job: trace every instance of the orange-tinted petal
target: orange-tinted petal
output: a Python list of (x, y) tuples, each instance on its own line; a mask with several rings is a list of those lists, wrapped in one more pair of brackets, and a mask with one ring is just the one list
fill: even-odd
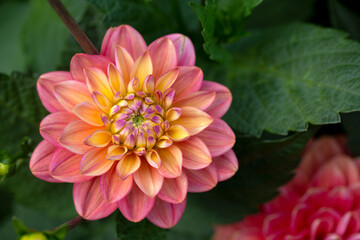
[(226, 152), (233, 147), (233, 146), (235, 142), (235, 135), (231, 128), (226, 124), (226, 122), (220, 119), (214, 119), (214, 122), (197, 136), (201, 138), (205, 143), (209, 149), (211, 153), (212, 156), (218, 156)]
[(171, 125), (167, 131), (166, 133), (169, 138), (174, 141), (183, 141), (189, 138), (190, 136), (190, 135), (187, 129), (181, 125)]
[(183, 154), (183, 166), (186, 168), (194, 170), (205, 168), (211, 164), (212, 160), (211, 154), (206, 145), (200, 138), (194, 136), (189, 139), (189, 140), (182, 142), (177, 143), (176, 146), (178, 146), (182, 152)]
[(116, 172), (116, 166), (114, 165), (111, 169), (100, 177), (100, 184), (101, 190), (103, 194), (104, 199), (109, 203), (116, 202), (120, 200), (126, 196), (130, 191), (133, 185), (133, 180), (132, 176), (128, 177), (126, 180), (122, 181), (119, 177)]
[(161, 161), (160, 157), (157, 152), (156, 150), (150, 149), (149, 151), (148, 149), (146, 156), (145, 156), (147, 161), (152, 167), (157, 168), (161, 165)]
[(164, 179), (164, 182), (160, 191), (157, 195), (159, 198), (167, 202), (177, 204), (182, 202), (185, 200), (187, 193), (188, 183), (187, 178), (184, 172), (183, 172), (181, 176), (176, 178), (168, 178)]
[(175, 81), (179, 73), (179, 68), (175, 68), (167, 72), (161, 76), (157, 79), (155, 87), (156, 90), (161, 90), (159, 91), (164, 92), (169, 88), (170, 88)]
[(59, 143), (64, 147), (70, 151), (77, 154), (83, 154), (92, 148), (92, 147), (84, 144), (84, 140), (95, 131), (101, 129), (93, 126), (89, 125), (81, 120), (76, 120), (71, 122), (65, 127), (65, 128), (60, 138), (59, 139)]
[(188, 179), (188, 192), (203, 192), (208, 191), (215, 187), (216, 186), (218, 181), (216, 169), (214, 164), (211, 164), (207, 167), (202, 169), (196, 170), (183, 170), (185, 171)]
[(139, 80), (139, 85), (142, 86), (144, 81), (147, 76), (152, 74), (153, 72), (153, 67), (152, 60), (147, 50), (142, 56), (137, 59), (132, 68), (130, 75), (130, 79), (132, 79), (136, 76)]
[(149, 197), (145, 194), (134, 184), (132, 189), (128, 195), (119, 201), (117, 202), (120, 210), (124, 217), (133, 222), (138, 222), (144, 219), (148, 214), (152, 208), (154, 204), (155, 200), (155, 198), (151, 198)]
[(213, 119), (206, 113), (196, 108), (190, 107), (183, 107), (182, 109), (182, 113), (179, 119), (176, 120), (171, 123), (181, 125), (187, 129), (190, 134), (191, 135), (195, 135), (199, 133), (209, 126), (213, 121)]
[(218, 178), (218, 181), (224, 181), (230, 178), (235, 174), (238, 169), (238, 161), (236, 156), (233, 150), (230, 150), (225, 153), (217, 157), (213, 157), (213, 162), (215, 165)]
[(128, 149), (126, 147), (117, 145), (112, 145), (108, 147), (107, 159), (112, 160), (118, 160), (122, 159), (124, 155), (128, 152)]
[(107, 203), (103, 197), (101, 191), (100, 186), (100, 182), (98, 176), (92, 179), (84, 182), (74, 184), (73, 193), (74, 204), (77, 212), (83, 218), (89, 220), (95, 220), (100, 219), (106, 217), (116, 210), (117, 206), (117, 203)]
[(73, 108), (73, 112), (82, 120), (87, 123), (91, 125), (98, 126), (102, 126), (104, 125), (101, 119), (101, 111), (93, 104), (89, 102), (84, 102), (80, 103)]
[(107, 149), (105, 148), (94, 148), (86, 152), (81, 161), (80, 168), (81, 173), (88, 176), (99, 176), (105, 173), (111, 168), (114, 163), (114, 161), (109, 161), (111, 160), (106, 159)]
[(127, 84), (126, 84), (122, 73), (120, 72), (119, 71), (114, 64), (109, 64), (108, 71), (108, 75), (110, 84), (112, 88), (115, 93), (120, 92), (121, 94), (121, 96), (125, 96), (127, 92), (126, 89)]
[(172, 86), (172, 88), (174, 88), (176, 92), (175, 101), (184, 97), (193, 92), (195, 92), (199, 90), (202, 84), (203, 78), (203, 73), (201, 69), (197, 67), (193, 66), (183, 66), (179, 68), (179, 74), (176, 80)]
[(45, 140), (44, 140), (38, 144), (31, 156), (30, 163), (29, 162), (30, 169), (33, 175), (40, 179), (50, 182), (61, 182), (60, 180), (53, 178), (50, 174), (49, 168), (50, 162), (54, 153), (57, 149), (56, 147)]
[(127, 155), (125, 155), (117, 164), (117, 168), (116, 166), (118, 177), (119, 175), (120, 179), (125, 180), (128, 176), (132, 174), (139, 169), (141, 162), (140, 158), (138, 155), (131, 153)]
[(83, 182), (88, 180), (92, 178), (91, 176), (86, 176), (81, 174), (80, 170), (80, 166), (82, 155), (78, 155), (66, 150), (66, 149), (59, 148), (54, 154), (51, 161), (49, 168), (50, 174), (55, 178), (62, 181), (74, 183), (79, 182)]
[(166, 72), (167, 72), (177, 66), (177, 59), (176, 50), (171, 40), (167, 38), (163, 37), (156, 40), (149, 45), (148, 50), (152, 60), (154, 69), (153, 74), (154, 78), (157, 79)]
[(140, 167), (133, 175), (135, 181), (137, 185), (145, 194), (151, 198), (155, 197), (156, 195), (160, 190), (162, 186), (164, 178), (163, 176), (159, 174), (157, 170), (145, 162), (142, 162)]
[(105, 73), (105, 72), (98, 68), (94, 67), (88, 67), (84, 69), (84, 71), (86, 76), (86, 80), (89, 91), (92, 93), (96, 91), (104, 95), (107, 99), (112, 100), (114, 95), (113, 94), (109, 81)]
[(61, 145), (58, 141), (59, 137), (61, 136), (62, 132), (67, 125), (72, 121), (78, 119), (75, 115), (70, 113), (66, 111), (61, 111), (50, 114), (43, 119), (40, 124), (40, 135), (50, 143), (56, 146), (61, 147)]
[(49, 112), (53, 112), (60, 111), (64, 110), (63, 106), (58, 102), (54, 94), (54, 86), (58, 83), (62, 82), (63, 81), (70, 80), (72, 79), (72, 75), (68, 72), (61, 71), (57, 71), (55, 72), (51, 72), (43, 74), (40, 76), (37, 82), (37, 90), (40, 98), (43, 105)]
[(172, 204), (164, 201), (158, 198), (157, 198), (153, 207), (147, 217), (152, 223), (162, 228), (170, 228), (176, 225), (180, 219), (185, 209), (186, 204), (186, 200), (185, 199), (182, 203), (176, 204)]
[(220, 118), (226, 113), (230, 106), (232, 101), (232, 96), (230, 90), (226, 87), (218, 83), (214, 82), (207, 81), (203, 81), (200, 90), (212, 92), (213, 92), (217, 93), (215, 99), (213, 103), (210, 107), (206, 109), (206, 112), (210, 115), (216, 118)]
[(112, 136), (109, 131), (105, 130), (97, 130), (94, 132), (84, 140), (84, 144), (95, 147), (105, 147), (111, 141), (112, 137)]
[(196, 91), (198, 92), (191, 93), (175, 102), (174, 102), (172, 106), (179, 107), (181, 107), (188, 106), (197, 108), (201, 110), (206, 110), (214, 101), (216, 96), (215, 92), (200, 91)]
[(79, 53), (74, 55), (74, 56), (71, 60), (70, 67), (70, 71), (73, 77), (73, 79), (78, 80), (85, 83), (86, 82), (86, 78), (84, 73), (84, 69), (88, 67), (96, 67), (100, 69), (105, 72), (106, 72), (108, 66), (111, 62), (109, 59), (103, 56), (99, 55), (94, 55)]
[(70, 112), (72, 111), (73, 107), (80, 103), (88, 101), (92, 101), (91, 96), (85, 84), (81, 82), (77, 81), (69, 80), (71, 81), (64, 81), (55, 85), (54, 90), (55, 95), (57, 99), (64, 108)]
[(167, 178), (175, 178), (180, 176), (182, 171), (182, 163), (183, 159), (181, 150), (177, 147), (173, 145), (169, 147), (155, 150), (157, 151), (159, 155), (161, 160), (161, 164), (158, 170), (160, 174)]
[(131, 70), (134, 64), (134, 60), (131, 56), (127, 51), (126, 49), (120, 46), (116, 46), (115, 55), (116, 64), (117, 68), (121, 71), (124, 81), (125, 85), (127, 86), (127, 85), (130, 81), (130, 76)]

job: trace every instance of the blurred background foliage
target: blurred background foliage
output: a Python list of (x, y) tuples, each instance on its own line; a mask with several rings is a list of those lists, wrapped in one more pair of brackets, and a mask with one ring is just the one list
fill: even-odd
[[(360, 9), (356, 0), (192, 0), (62, 0), (65, 5), (97, 48), (100, 49), (102, 38), (109, 27), (130, 24), (142, 34), (148, 44), (157, 38), (173, 32), (180, 32), (190, 37), (195, 46), (197, 57), (196, 65), (203, 68), (205, 79), (221, 82), (231, 88), (234, 98), (232, 106), (225, 118), (237, 134), (237, 142), (234, 148), (240, 162), (239, 171), (232, 179), (218, 185), (213, 191), (201, 194), (189, 194), (185, 212), (178, 225), (168, 231), (159, 229), (145, 221), (138, 224), (129, 223), (119, 213), (102, 220), (85, 223), (68, 233), (67, 240), (84, 239), (94, 240), (101, 239), (188, 239), (201, 240), (210, 238), (213, 224), (239, 220), (246, 214), (256, 212), (259, 205), (275, 196), (277, 188), (287, 182), (292, 177), (292, 171), (297, 165), (300, 153), (309, 138), (314, 135), (344, 133), (348, 134), (350, 147), (353, 154), (360, 154), (360, 113), (360, 48)], [(51, 229), (76, 216), (72, 200), (72, 184), (50, 184), (33, 177), (28, 168), (29, 157), (33, 148), (41, 139), (38, 130), (39, 122), (47, 114), (36, 93), (36, 80), (39, 75), (48, 71), (68, 70), (71, 57), (82, 50), (45, 0), (1, 0), (0, 5), (0, 101), (0, 164), (12, 166), (8, 174), (0, 178), (0, 240), (17, 239), (10, 218), (17, 215), (28, 227), (40, 230)]]

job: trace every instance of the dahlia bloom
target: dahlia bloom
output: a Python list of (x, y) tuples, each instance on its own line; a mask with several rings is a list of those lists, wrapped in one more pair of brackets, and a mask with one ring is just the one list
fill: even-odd
[(108, 30), (103, 40), (100, 55), (77, 54), (71, 59), (70, 72), (57, 71), (41, 75), (37, 84), (38, 93), (43, 104), (50, 113), (40, 124), (40, 132), (44, 139), (36, 148), (30, 160), (30, 169), (35, 176), (48, 182), (67, 182), (74, 183), (73, 196), (75, 207), (79, 215), (88, 220), (93, 220), (106, 217), (118, 208), (128, 220), (138, 222), (146, 217), (155, 224), (164, 228), (168, 228), (176, 224), (184, 211), (187, 192), (201, 192), (211, 190), (217, 183), (230, 177), (236, 172), (238, 165), (235, 154), (231, 149), (235, 141), (235, 136), (231, 129), (221, 118), (229, 108), (232, 99), (230, 91), (224, 86), (214, 82), (204, 81), (201, 69), (195, 66), (195, 54), (193, 45), (188, 38), (180, 34), (171, 34), (156, 40), (148, 46), (138, 32), (130, 26), (122, 25)]
[(360, 240), (360, 159), (353, 159), (347, 155), (343, 139), (337, 138), (324, 137), (309, 144), (303, 156), (294, 178), (286, 185), (280, 189), (280, 194), (274, 199), (263, 206), (260, 213), (246, 217), (243, 221), (233, 224), (215, 227), (215, 232), (214, 240), (226, 239), (233, 240), (316, 240), (320, 239), (329, 240)]

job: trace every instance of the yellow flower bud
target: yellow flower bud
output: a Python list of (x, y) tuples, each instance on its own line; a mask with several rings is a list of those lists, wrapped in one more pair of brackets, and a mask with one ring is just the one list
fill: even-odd
[(47, 240), (47, 238), (44, 234), (37, 232), (38, 233), (33, 233), (27, 234), (21, 237), (20, 240)]

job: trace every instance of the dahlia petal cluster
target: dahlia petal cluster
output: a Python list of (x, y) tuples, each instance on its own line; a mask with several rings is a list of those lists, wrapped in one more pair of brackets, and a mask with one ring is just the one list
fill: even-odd
[(77, 54), (71, 59), (70, 72), (59, 71), (46, 73), (40, 76), (37, 85), (38, 93), (43, 104), (50, 113), (40, 124), (40, 133), (44, 139), (34, 151), (30, 161), (30, 169), (35, 176), (48, 182), (67, 182), (74, 183), (73, 192), (74, 204), (79, 215), (88, 220), (93, 220), (106, 217), (118, 208), (125, 217), (131, 221), (138, 222), (146, 217), (155, 224), (164, 228), (168, 228), (176, 224), (184, 211), (187, 192), (201, 192), (210, 190), (220, 181), (230, 178), (237, 170), (238, 164), (235, 154), (231, 149), (235, 141), (235, 136), (232, 130), (221, 118), (229, 108), (232, 98), (229, 89), (220, 84), (203, 80), (202, 70), (195, 66), (195, 54), (192, 42), (182, 34), (172, 34), (159, 38), (147, 46), (141, 35), (134, 29), (126, 24), (108, 30), (103, 40), (100, 55)]
[(324, 137), (318, 140), (312, 140), (306, 148), (300, 164), (296, 171), (295, 177), (286, 185), (281, 188), (278, 197), (263, 205), (260, 213), (246, 217), (243, 221), (233, 224), (215, 227), (214, 240), (294, 240), (360, 240), (360, 159), (353, 159), (348, 155), (343, 138)]

